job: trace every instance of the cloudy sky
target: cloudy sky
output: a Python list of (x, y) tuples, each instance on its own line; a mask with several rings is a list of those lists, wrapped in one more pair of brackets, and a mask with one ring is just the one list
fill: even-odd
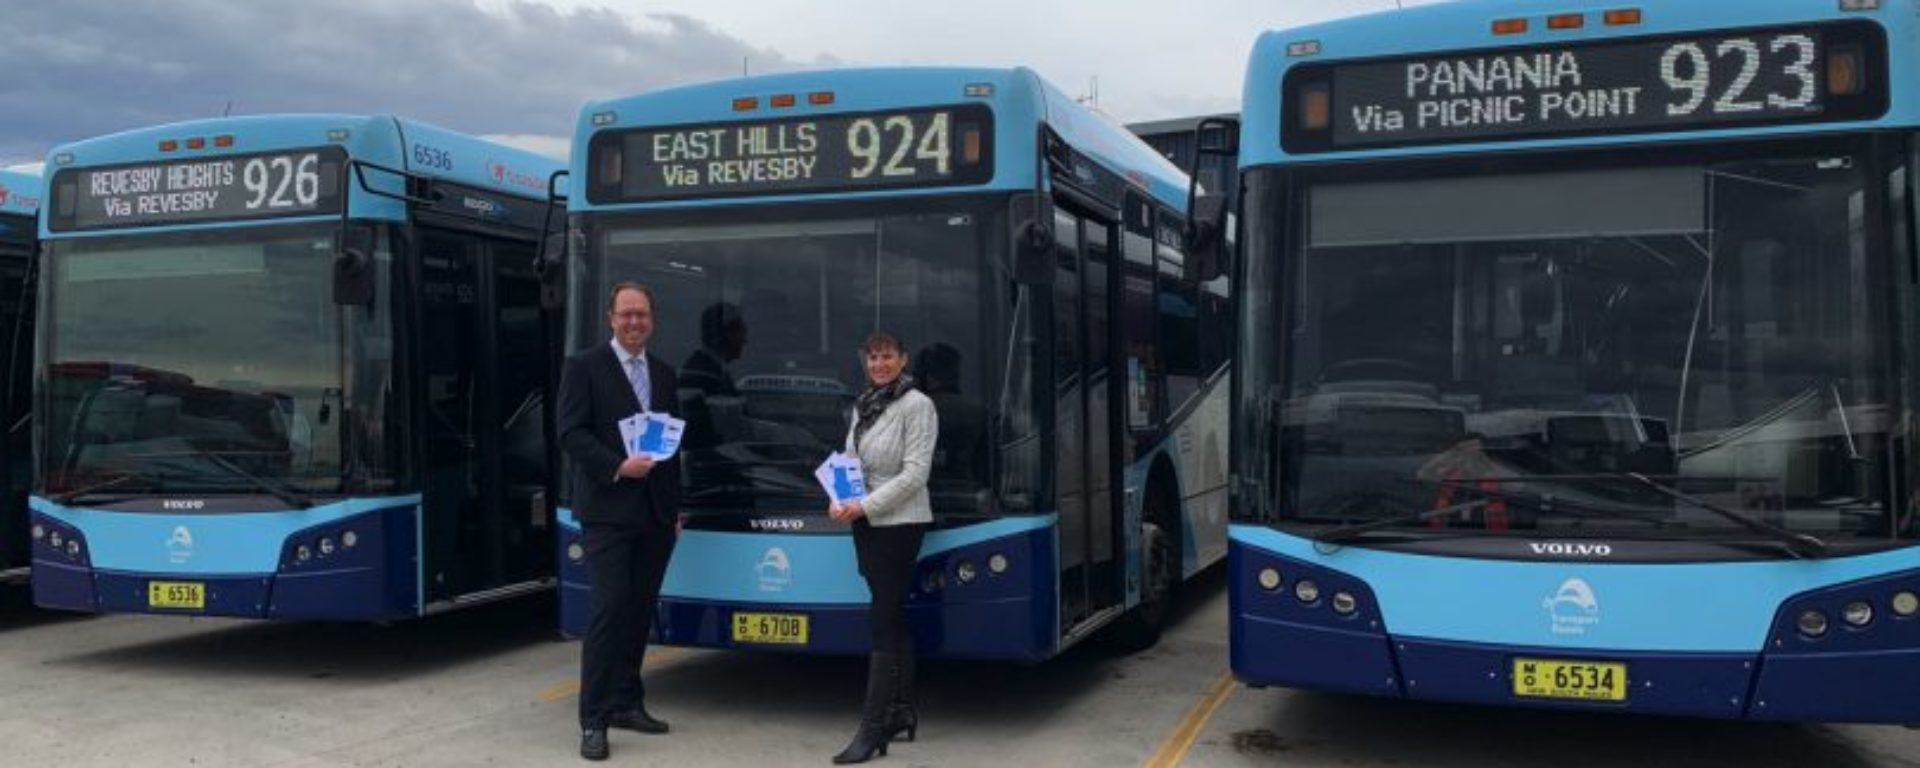
[(938, 4), (890, 0), (0, 0), (9, 44), (0, 47), (0, 116), (0, 166), (38, 163), (59, 142), (174, 120), (221, 115), (297, 111), (394, 112), (560, 155), (581, 101), (754, 72), (871, 64), (1031, 65), (1070, 93), (1087, 94), (1097, 79), (1099, 107), (1121, 120), (1135, 121), (1234, 109), (1247, 50), (1265, 28), (1392, 8), (1395, 0), (985, 0)]

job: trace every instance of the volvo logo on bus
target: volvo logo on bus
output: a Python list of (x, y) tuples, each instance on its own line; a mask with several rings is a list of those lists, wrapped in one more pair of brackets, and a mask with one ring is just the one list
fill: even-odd
[(1603, 558), (1612, 556), (1611, 544), (1584, 542), (1527, 542), (1533, 554), (1550, 556), (1596, 558)]
[(207, 502), (203, 499), (167, 499), (162, 501), (162, 508), (166, 510), (191, 511), (204, 509)]
[(1578, 636), (1586, 634), (1588, 629), (1600, 623), (1600, 606), (1595, 590), (1583, 579), (1576, 577), (1566, 579), (1553, 594), (1543, 600), (1543, 607), (1549, 615), (1552, 633), (1556, 635)]

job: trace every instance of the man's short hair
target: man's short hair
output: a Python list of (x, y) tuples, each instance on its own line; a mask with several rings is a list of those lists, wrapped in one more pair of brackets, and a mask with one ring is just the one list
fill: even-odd
[(607, 305), (607, 312), (612, 313), (617, 303), (617, 298), (620, 293), (630, 290), (639, 292), (646, 297), (650, 308), (654, 303), (654, 297), (649, 287), (639, 282), (633, 281), (621, 281), (615, 283), (608, 294)]

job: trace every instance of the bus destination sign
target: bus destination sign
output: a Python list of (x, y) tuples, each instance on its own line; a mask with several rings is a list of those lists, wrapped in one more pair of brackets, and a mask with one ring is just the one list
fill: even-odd
[(48, 225), (55, 231), (87, 230), (272, 217), (339, 213), (343, 196), (340, 182), (344, 153), (337, 148), (319, 148), (281, 152), (172, 159), (158, 162), (63, 170), (55, 178)]
[[(1771, 123), (1849, 119), (1872, 116), (1874, 88), (1883, 88), (1868, 65), (1883, 60), (1872, 36), (1856, 25), (1825, 25), (1638, 40), (1529, 47), (1326, 65), (1301, 78), (1290, 77), (1292, 105), (1287, 130), (1304, 133), (1301, 149), (1362, 148), (1468, 140), (1716, 128)], [(1318, 125), (1308, 118), (1323, 109)]]
[(598, 203), (932, 186), (986, 182), (992, 175), (992, 115), (983, 105), (638, 129), (604, 133), (593, 139), (589, 198)]

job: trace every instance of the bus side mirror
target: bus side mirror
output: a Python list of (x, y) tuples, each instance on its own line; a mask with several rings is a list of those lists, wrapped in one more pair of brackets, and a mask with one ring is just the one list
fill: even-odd
[(1187, 224), (1186, 239), (1186, 278), (1195, 282), (1208, 282), (1226, 274), (1230, 269), (1229, 224), (1227, 214), (1228, 201), (1224, 195), (1199, 195), (1194, 201)]
[(373, 255), (375, 248), (375, 230), (365, 226), (348, 224), (335, 232), (332, 283), (332, 299), (335, 304), (346, 306), (363, 306), (372, 302), (375, 292), (375, 273)]
[(569, 235), (565, 230), (546, 234), (542, 239), (533, 267), (541, 285), (540, 301), (543, 309), (554, 310), (562, 308), (564, 300), (566, 264), (569, 251)]
[(1052, 213), (1050, 204), (1039, 195), (1023, 194), (1013, 198), (1010, 209), (1011, 241), (1009, 248), (1012, 276), (1015, 281), (1024, 284), (1045, 284), (1051, 280), (1054, 270), (1054, 234), (1051, 228)]

